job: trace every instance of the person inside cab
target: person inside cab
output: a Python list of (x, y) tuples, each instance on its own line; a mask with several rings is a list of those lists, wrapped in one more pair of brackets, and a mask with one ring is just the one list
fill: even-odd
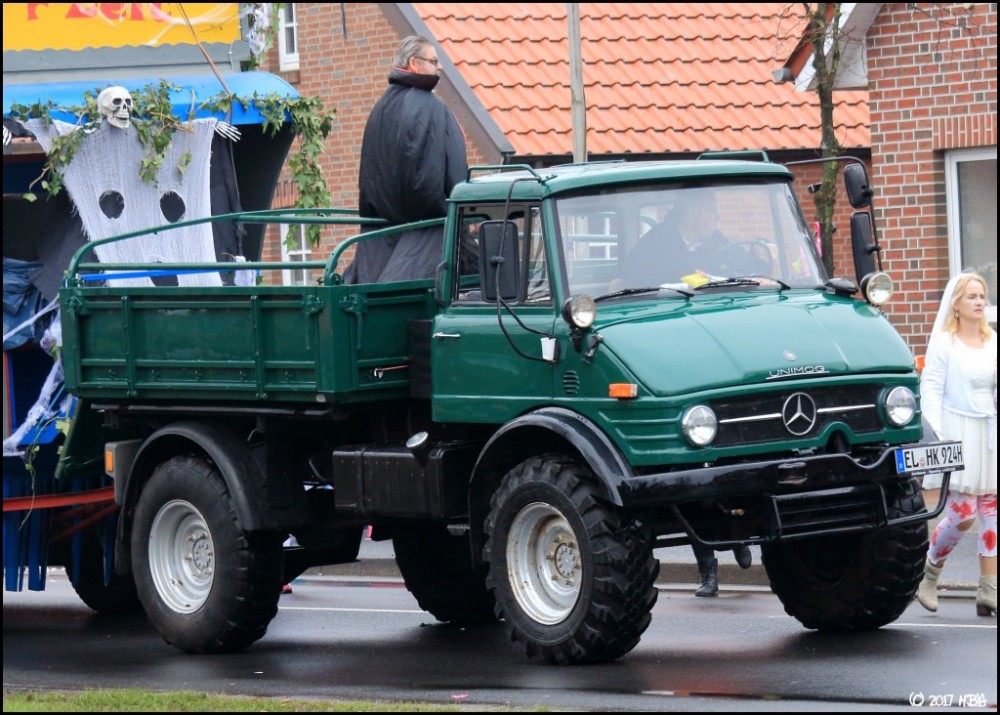
[(728, 244), (726, 237), (718, 230), (720, 217), (713, 192), (709, 189), (700, 188), (679, 191), (675, 205), (661, 222), (648, 230), (628, 254), (622, 268), (621, 288), (655, 287), (667, 283), (678, 282), (682, 277), (707, 269), (713, 256)]

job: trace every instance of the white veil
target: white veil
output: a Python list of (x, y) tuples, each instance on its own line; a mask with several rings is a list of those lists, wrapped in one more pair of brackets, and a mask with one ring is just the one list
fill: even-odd
[(967, 274), (963, 272), (955, 275), (951, 277), (946, 286), (941, 301), (938, 312), (933, 325), (931, 335), (935, 335), (944, 331), (945, 324), (952, 309), (951, 305), (953, 300), (955, 287), (959, 279)]

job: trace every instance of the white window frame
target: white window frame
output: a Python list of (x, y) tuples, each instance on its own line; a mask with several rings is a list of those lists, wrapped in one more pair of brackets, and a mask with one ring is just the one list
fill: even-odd
[[(962, 257), (962, 246), (959, 185), (959, 166), (962, 162), (975, 161), (997, 160), (997, 148), (993, 147), (950, 150), (945, 153), (946, 194), (948, 243), (950, 275), (954, 275), (964, 269)], [(997, 305), (992, 305), (987, 307), (987, 319), (992, 323), (997, 323)]]
[[(297, 225), (299, 230), (299, 248), (290, 250), (286, 241), (289, 230), (293, 224), (279, 224), (279, 238), (281, 250), (281, 262), (311, 261), (312, 253), (306, 233), (306, 225)], [(310, 285), (310, 269), (284, 269), (282, 273), (282, 284), (287, 286), (298, 285)]]
[[(278, 24), (277, 30), (278, 44), (279, 70), (284, 71), (293, 71), (299, 69), (299, 39), (297, 29), (297, 13), (295, 3), (284, 3), (279, 5), (277, 12)], [(294, 50), (288, 51), (285, 32), (290, 29), (294, 38)], [(291, 22), (288, 21), (288, 14), (291, 14)]]

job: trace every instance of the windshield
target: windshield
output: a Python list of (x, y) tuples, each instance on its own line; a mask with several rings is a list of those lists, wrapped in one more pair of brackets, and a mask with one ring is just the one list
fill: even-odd
[(777, 289), (820, 286), (826, 278), (813, 238), (791, 189), (787, 182), (743, 179), (737, 184), (676, 184), (609, 189), (557, 199), (556, 211), (570, 295), (587, 294), (596, 297), (657, 295), (660, 285), (673, 288), (665, 293), (674, 297), (696, 291), (719, 290)]

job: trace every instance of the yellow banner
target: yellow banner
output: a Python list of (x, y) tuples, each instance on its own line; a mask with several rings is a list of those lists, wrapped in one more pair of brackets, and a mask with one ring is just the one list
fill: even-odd
[(34, 50), (79, 50), (87, 48), (105, 48), (194, 44), (197, 39), (204, 43), (228, 43), (241, 38), (238, 3), (3, 3), (3, 51)]

